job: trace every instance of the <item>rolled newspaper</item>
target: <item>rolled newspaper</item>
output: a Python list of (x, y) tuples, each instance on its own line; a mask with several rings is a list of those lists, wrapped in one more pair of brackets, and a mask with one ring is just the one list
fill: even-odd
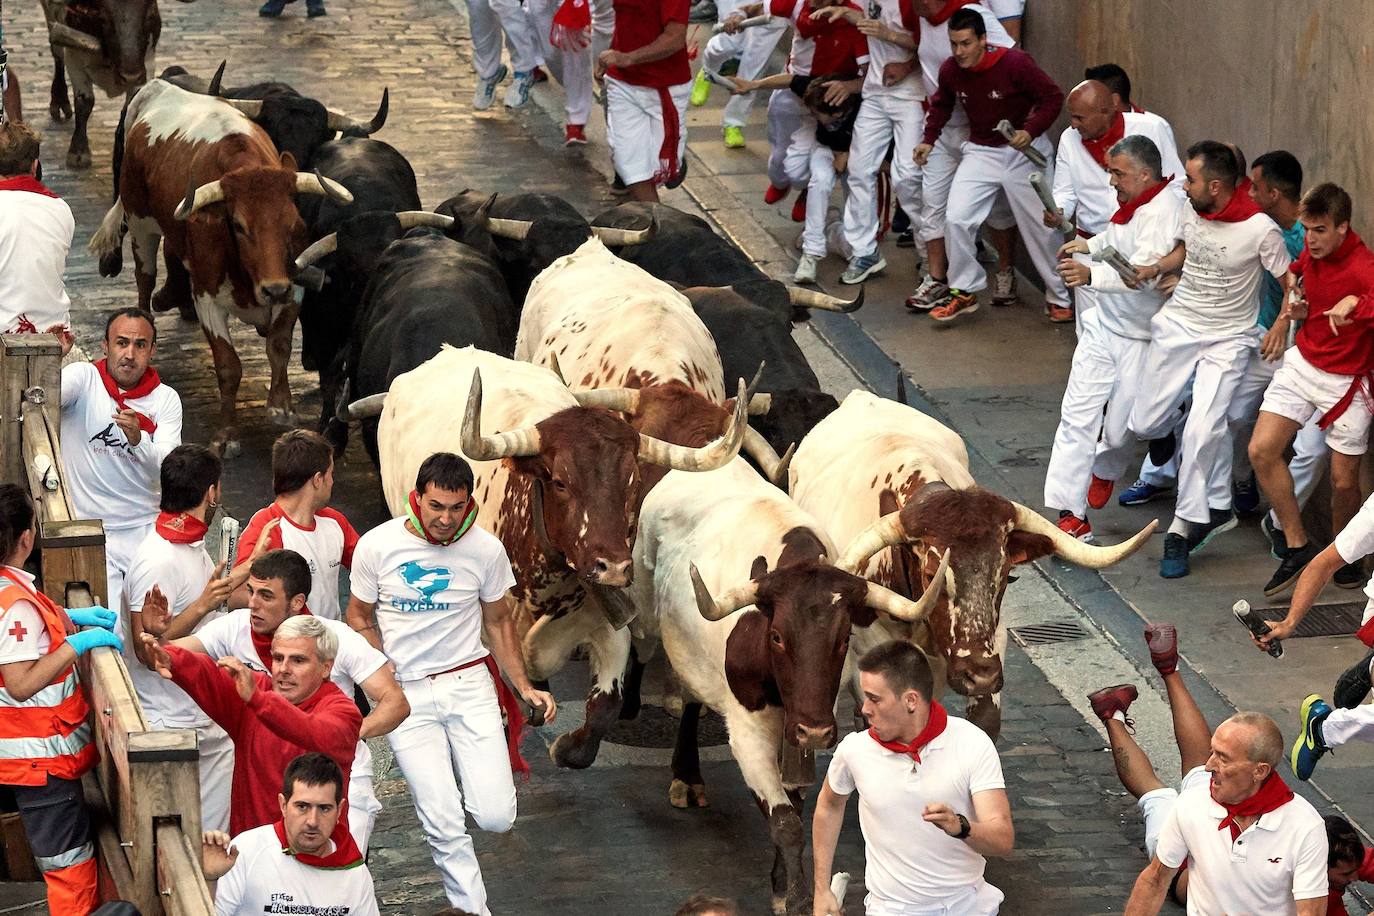
[(1092, 260), (1104, 263), (1111, 267), (1126, 281), (1135, 282), (1137, 278), (1137, 272), (1133, 265), (1112, 246), (1108, 245), (1091, 255)]
[[(739, 29), (746, 29), (766, 24), (771, 21), (772, 15), (766, 12), (764, 14), (742, 20), (739, 25)], [(714, 34), (718, 34), (724, 31), (724, 22), (716, 24), (712, 30)]]
[[(1048, 160), (1040, 151), (1029, 145), (1019, 151), (1038, 168), (1043, 170), (1048, 167)], [(1008, 120), (1004, 119), (996, 125), (996, 130), (1010, 143), (1017, 131)]]
[[(227, 576), (233, 570), (237, 557), (240, 528), (239, 521), (227, 515), (220, 519), (220, 537), (218, 561), (223, 562), (223, 575)], [(228, 610), (228, 601), (220, 605), (219, 611), (223, 612)]]
[(708, 81), (714, 84), (722, 86), (733, 92), (738, 91), (739, 87), (730, 79), (715, 72), (703, 65), (700, 71)]
[[(1042, 172), (1031, 172), (1029, 180), (1041, 201), (1047, 212), (1058, 213), (1059, 209), (1054, 199), (1050, 188), (1045, 181)], [(1066, 238), (1072, 238), (1077, 234), (1074, 225), (1061, 214), (1059, 218), (1058, 229)]]

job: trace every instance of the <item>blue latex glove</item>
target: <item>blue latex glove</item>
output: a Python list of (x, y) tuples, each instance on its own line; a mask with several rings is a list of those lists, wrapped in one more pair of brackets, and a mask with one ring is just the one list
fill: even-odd
[(95, 628), (80, 631), (66, 638), (66, 642), (72, 647), (79, 656), (99, 646), (108, 646), (122, 652), (123, 646), (119, 637), (110, 630)]
[(118, 620), (117, 613), (98, 605), (82, 608), (68, 609), (68, 615), (76, 626), (91, 626), (100, 627), (107, 630), (113, 630)]

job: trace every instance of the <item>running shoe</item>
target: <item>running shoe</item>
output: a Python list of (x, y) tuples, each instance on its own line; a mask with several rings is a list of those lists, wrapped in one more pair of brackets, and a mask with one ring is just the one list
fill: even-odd
[(840, 277), (840, 282), (846, 285), (856, 285), (862, 283), (870, 277), (883, 271), (886, 267), (886, 261), (878, 251), (869, 255), (853, 257)]
[(473, 106), (475, 110), (484, 111), (490, 109), (494, 101), (496, 87), (505, 80), (509, 71), (503, 63), (491, 77), (478, 79), (473, 98)]
[(979, 305), (976, 293), (962, 291), (955, 289), (951, 289), (949, 298), (942, 304), (930, 310), (929, 315), (934, 321), (947, 322), (959, 317), (971, 314), (978, 310)]
[(1105, 480), (1092, 474), (1087, 499), (1090, 508), (1097, 509), (1104, 508), (1110, 500), (1114, 488), (1115, 482), (1111, 480)]
[(947, 302), (950, 296), (950, 290), (945, 282), (937, 280), (930, 274), (926, 274), (912, 295), (905, 300), (905, 304), (908, 309), (919, 312), (928, 311)]
[(992, 287), (991, 304), (998, 307), (1009, 306), (1016, 302), (1016, 277), (1013, 270), (995, 271)]
[(1290, 763), (1297, 778), (1303, 781), (1310, 779), (1320, 758), (1330, 750), (1323, 738), (1322, 727), (1325, 720), (1330, 714), (1332, 710), (1319, 695), (1313, 694), (1305, 698), (1300, 709), (1300, 733), (1293, 746), (1290, 756)]

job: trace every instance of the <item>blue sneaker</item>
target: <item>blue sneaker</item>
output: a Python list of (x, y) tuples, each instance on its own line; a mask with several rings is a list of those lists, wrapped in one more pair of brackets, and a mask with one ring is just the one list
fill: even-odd
[(1255, 476), (1251, 474), (1248, 478), (1234, 482), (1232, 488), (1234, 509), (1237, 514), (1249, 517), (1259, 510), (1260, 502), (1260, 493)]
[(275, 18), (280, 16), (283, 12), (287, 0), (267, 0), (260, 8), (258, 12), (260, 16), (268, 18)]
[(515, 71), (511, 85), (507, 88), (504, 98), (504, 107), (511, 109), (519, 109), (525, 107), (530, 102), (530, 91), (534, 80), (533, 71)]
[(505, 79), (509, 71), (503, 63), (492, 76), (484, 79), (479, 77), (474, 93), (473, 106), (475, 110), (488, 110), (493, 103), (496, 87)]
[(1182, 535), (1170, 532), (1166, 534), (1160, 568), (1160, 577), (1168, 579), (1172, 579), (1186, 577), (1190, 571), (1188, 557), (1188, 539)]
[(879, 252), (876, 251), (870, 255), (853, 258), (840, 278), (840, 282), (846, 285), (856, 285), (862, 283), (869, 277), (882, 271), (886, 268), (886, 261)]
[(1146, 482), (1142, 479), (1137, 479), (1131, 486), (1121, 493), (1118, 499), (1119, 504), (1124, 507), (1140, 505), (1147, 503), (1160, 496), (1168, 494), (1172, 489), (1168, 487), (1157, 487)]
[(1293, 746), (1290, 756), (1290, 763), (1297, 778), (1303, 781), (1310, 779), (1320, 758), (1330, 750), (1323, 739), (1322, 732), (1322, 724), (1332, 710), (1319, 695), (1313, 694), (1305, 698), (1300, 709), (1300, 733)]
[(1187, 539), (1190, 554), (1198, 552), (1210, 542), (1216, 535), (1235, 529), (1238, 523), (1235, 514), (1229, 510), (1209, 509), (1210, 519), (1207, 524), (1190, 523), (1190, 532)]

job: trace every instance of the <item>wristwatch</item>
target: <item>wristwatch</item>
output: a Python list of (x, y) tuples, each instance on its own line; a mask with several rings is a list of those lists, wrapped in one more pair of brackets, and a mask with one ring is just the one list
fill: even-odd
[(960, 824), (960, 831), (952, 836), (956, 839), (961, 840), (967, 839), (971, 832), (971, 825), (967, 817), (962, 814), (956, 814)]

